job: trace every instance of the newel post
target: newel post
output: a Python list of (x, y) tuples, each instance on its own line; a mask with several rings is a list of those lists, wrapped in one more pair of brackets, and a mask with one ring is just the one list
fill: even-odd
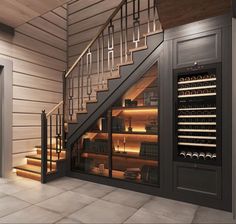
[(46, 183), (47, 181), (47, 119), (46, 114), (44, 109), (41, 114), (41, 164), (41, 183)]

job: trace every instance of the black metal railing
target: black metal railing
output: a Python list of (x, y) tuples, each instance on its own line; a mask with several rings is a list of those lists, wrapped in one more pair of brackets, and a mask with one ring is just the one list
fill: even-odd
[(145, 34), (162, 31), (158, 16), (157, 5), (157, 0), (149, 0), (145, 1), (137, 0), (122, 0), (121, 2), (103, 26), (70, 68), (63, 76), (63, 100), (51, 111), (47, 114), (43, 110), (42, 115), (42, 182), (45, 182), (47, 174), (54, 171), (52, 163), (53, 152), (56, 152), (60, 159), (61, 150), (65, 145), (64, 123), (77, 119), (77, 114), (86, 112), (86, 104), (97, 100), (97, 91), (108, 89), (107, 83), (109, 79), (119, 77), (119, 67), (120, 65), (132, 62), (132, 53), (130, 49), (142, 47), (146, 47), (146, 38)]
[(56, 171), (55, 162), (56, 160), (60, 160), (61, 158), (61, 153), (63, 148), (64, 150), (65, 146), (65, 131), (64, 126), (63, 105), (63, 101), (61, 101), (61, 103), (57, 105), (47, 114), (46, 114), (45, 110), (42, 111), (41, 118), (41, 164), (42, 162), (41, 171), (41, 182), (46, 184), (47, 180), (47, 176), (50, 174), (54, 173)]

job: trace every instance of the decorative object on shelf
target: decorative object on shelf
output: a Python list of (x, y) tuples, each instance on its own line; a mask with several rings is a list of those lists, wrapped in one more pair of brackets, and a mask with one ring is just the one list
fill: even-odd
[(117, 149), (116, 153), (120, 153), (120, 143), (118, 138), (117, 143), (117, 147), (116, 145)]
[(133, 101), (130, 99), (125, 99), (125, 107), (137, 107), (138, 103), (137, 101), (133, 100)]
[(138, 176), (139, 178), (141, 172), (140, 168), (127, 168), (124, 173), (124, 177), (127, 179), (134, 180), (138, 179)]
[(126, 137), (124, 137), (123, 142), (123, 152), (122, 153), (126, 154), (128, 152), (125, 151), (126, 143)]
[(91, 141), (89, 138), (85, 138), (87, 139), (84, 139), (83, 148), (84, 148), (84, 152), (99, 153), (104, 154), (108, 154), (108, 140), (104, 139), (95, 139), (95, 141)]
[(143, 93), (143, 105), (146, 106), (157, 106), (158, 104), (158, 99), (154, 91), (147, 91)]
[(128, 126), (129, 124), (128, 128), (128, 132), (132, 132), (132, 125), (131, 127), (132, 123), (131, 125), (132, 119), (132, 117), (129, 117), (128, 122)]
[(158, 167), (154, 166), (144, 165), (141, 170), (141, 179), (143, 182), (147, 182), (151, 184), (157, 184), (158, 182)]
[(101, 120), (102, 131), (101, 129), (102, 132), (107, 132), (108, 130), (107, 122), (108, 122), (107, 118), (106, 117), (102, 117)]
[(156, 133), (158, 132), (158, 128), (157, 119), (155, 118), (149, 118), (147, 123), (145, 124), (145, 128), (147, 133)]
[(105, 165), (103, 164), (99, 164), (98, 168), (99, 170), (99, 174), (102, 175), (104, 174), (105, 169)]
[(139, 156), (146, 159), (157, 160), (158, 158), (158, 144), (153, 142), (141, 142), (141, 144)]
[(112, 131), (117, 132), (124, 132), (125, 130), (125, 125), (124, 118), (122, 117), (117, 117), (113, 116), (112, 119)]

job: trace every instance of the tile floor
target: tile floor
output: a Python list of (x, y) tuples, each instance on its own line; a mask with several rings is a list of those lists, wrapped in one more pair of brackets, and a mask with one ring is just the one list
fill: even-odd
[(0, 223), (69, 223), (156, 223), (232, 223), (236, 223), (236, 220), (233, 220), (231, 213), (221, 211), (190, 204), (130, 191), (65, 177), (44, 185), (37, 182), (15, 176), (9, 179), (0, 179)]

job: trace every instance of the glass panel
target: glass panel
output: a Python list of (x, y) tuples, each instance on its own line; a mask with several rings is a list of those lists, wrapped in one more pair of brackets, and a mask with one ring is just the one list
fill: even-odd
[(109, 176), (109, 171), (108, 167), (109, 161), (108, 157), (109, 153), (108, 136), (108, 125), (107, 114), (105, 114), (99, 118), (95, 124), (91, 127), (89, 131), (84, 134), (74, 146), (72, 153), (72, 169), (75, 170), (86, 173), (103, 176)]
[(158, 106), (159, 100), (158, 91), (157, 68), (156, 64), (145, 74), (144, 74), (140, 80), (134, 84), (112, 108), (112, 141), (113, 145), (112, 154), (112, 177), (129, 181), (146, 184), (150, 184), (159, 185), (159, 164), (158, 160), (159, 155), (158, 140)]

